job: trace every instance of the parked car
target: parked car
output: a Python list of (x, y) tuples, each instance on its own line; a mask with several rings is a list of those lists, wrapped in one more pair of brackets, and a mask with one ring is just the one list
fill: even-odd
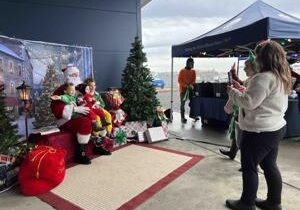
[(165, 85), (165, 81), (161, 79), (154, 79), (152, 83), (154, 87), (163, 89)]

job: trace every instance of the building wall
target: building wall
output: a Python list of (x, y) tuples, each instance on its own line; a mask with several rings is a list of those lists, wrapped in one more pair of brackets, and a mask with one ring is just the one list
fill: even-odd
[(120, 87), (121, 79), (121, 75), (126, 63), (127, 58), (131, 47), (131, 43), (136, 35), (141, 35), (141, 27), (140, 0), (53, 0), (49, 1), (41, 0), (0, 0), (0, 34), (6, 36), (24, 39), (74, 45), (89, 46), (93, 47), (93, 52), (94, 72), (98, 87), (98, 90), (104, 90), (109, 87)]

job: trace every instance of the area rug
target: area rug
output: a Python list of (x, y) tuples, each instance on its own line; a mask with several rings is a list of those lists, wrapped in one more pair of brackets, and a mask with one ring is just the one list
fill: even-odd
[(199, 155), (195, 155), (150, 145), (138, 144), (130, 144), (119, 148), (110, 156), (101, 156), (92, 160), (92, 165), (77, 165), (68, 169), (63, 183), (53, 190), (37, 197), (55, 208), (61, 210), (77, 209), (94, 210), (134, 209), (185, 172), (199, 162), (203, 157)]

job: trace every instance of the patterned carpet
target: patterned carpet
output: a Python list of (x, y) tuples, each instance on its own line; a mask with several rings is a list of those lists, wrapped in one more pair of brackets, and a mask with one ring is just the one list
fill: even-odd
[(189, 169), (203, 158), (202, 156), (189, 154), (162, 148), (157, 146), (136, 144), (129, 144), (118, 149), (110, 156), (103, 156), (93, 159), (91, 165), (77, 165), (67, 170), (65, 179), (62, 184), (50, 192), (39, 196), (40, 199), (48, 203), (57, 209), (71, 209), (102, 210), (125, 209), (133, 209), (142, 203)]

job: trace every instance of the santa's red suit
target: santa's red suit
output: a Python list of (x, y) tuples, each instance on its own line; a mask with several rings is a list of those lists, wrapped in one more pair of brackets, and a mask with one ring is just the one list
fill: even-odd
[[(92, 130), (92, 120), (87, 116), (89, 109), (88, 107), (68, 105), (61, 101), (57, 100), (52, 100), (51, 105), (51, 110), (54, 115), (58, 120), (58, 126), (61, 130), (65, 130), (72, 133), (76, 134), (78, 143), (79, 144), (76, 150), (75, 161), (81, 164), (89, 164), (91, 163), (90, 159), (86, 156), (85, 151), (85, 145), (89, 142)], [(67, 82), (72, 83), (78, 87), (82, 82), (79, 76), (79, 69), (73, 65), (68, 65), (63, 71), (66, 78)], [(64, 94), (65, 85), (62, 85), (54, 91), (53, 95), (60, 95)], [(82, 114), (75, 117), (77, 118), (72, 118), (73, 113), (77, 113)]]
[[(75, 161), (82, 164), (89, 164), (91, 163), (90, 159), (86, 156), (85, 151), (85, 145), (89, 142), (92, 131), (92, 120), (89, 114), (90, 108), (83, 105), (83, 106), (68, 105), (63, 102), (59, 100), (52, 100), (51, 105), (51, 110), (54, 115), (58, 120), (58, 126), (61, 130), (65, 130), (72, 133), (76, 134), (77, 140), (79, 144), (76, 150)], [(79, 69), (73, 65), (68, 65), (63, 71), (65, 76), (68, 83), (73, 83), (78, 91), (78, 93), (84, 93), (85, 87), (82, 82), (79, 76)], [(94, 152), (98, 154), (105, 155), (110, 155), (111, 153), (99, 146), (94, 146)], [(54, 91), (53, 95), (60, 95), (64, 94), (65, 85), (62, 85)], [(80, 114), (73, 118), (71, 117), (75, 113)]]
[[(75, 118), (71, 119), (72, 115), (74, 111), (74, 105), (68, 105), (61, 101), (57, 100), (53, 100), (51, 103), (51, 109), (54, 115), (58, 120), (58, 127), (62, 130), (66, 130), (75, 134), (76, 134), (78, 143), (81, 144), (87, 144), (90, 138), (90, 137), (92, 130), (92, 122), (90, 118), (84, 115), (81, 115)], [(53, 94), (54, 95), (60, 95), (64, 94), (64, 85), (62, 85), (56, 89)]]

